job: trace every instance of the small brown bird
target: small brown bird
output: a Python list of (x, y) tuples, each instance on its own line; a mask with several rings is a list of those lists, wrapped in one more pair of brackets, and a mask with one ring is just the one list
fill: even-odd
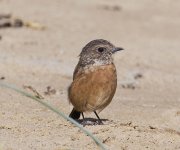
[(69, 116), (74, 119), (79, 119), (81, 114), (82, 114), (83, 119), (84, 121), (84, 116), (83, 112), (94, 112), (98, 119), (100, 125), (101, 124), (103, 123), (96, 112), (98, 109), (99, 113), (101, 111), (111, 102), (116, 90), (117, 84), (117, 77), (115, 65), (114, 66), (112, 55), (118, 51), (123, 50), (123, 48), (117, 47), (114, 46), (114, 45), (107, 41), (102, 39), (98, 39), (90, 42), (83, 48), (80, 54), (80, 58), (78, 63), (74, 71), (73, 77), (73, 81), (70, 86), (68, 92), (69, 101), (71, 102), (74, 107), (72, 111)]

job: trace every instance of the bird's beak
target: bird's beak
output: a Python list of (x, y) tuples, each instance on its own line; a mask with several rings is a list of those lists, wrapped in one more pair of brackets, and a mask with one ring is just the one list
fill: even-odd
[(112, 49), (112, 53), (114, 53), (118, 51), (124, 50), (124, 49), (120, 47), (116, 47)]

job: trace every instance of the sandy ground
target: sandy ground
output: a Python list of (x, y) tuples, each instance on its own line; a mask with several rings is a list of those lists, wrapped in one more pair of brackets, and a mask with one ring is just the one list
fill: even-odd
[[(33, 86), (48, 102), (54, 105), (68, 115), (72, 108), (67, 99), (67, 87), (71, 83), (73, 70), (78, 60), (78, 55), (85, 44), (93, 39), (102, 38), (107, 39), (117, 46), (121, 46), (127, 50), (117, 54), (114, 58), (118, 74), (118, 88), (112, 103), (104, 110), (100, 114), (101, 118), (110, 120), (105, 122), (105, 125), (89, 126), (85, 127), (101, 139), (108, 148), (114, 150), (138, 150), (142, 149), (167, 150), (171, 150), (180, 149), (180, 40), (180, 21), (179, 17), (180, 13), (180, 1), (162, 0), (139, 0), (138, 2), (131, 0), (98, 0), (79, 0), (75, 1), (71, 0), (0, 0), (0, 13), (10, 13), (14, 16), (27, 21), (34, 21), (46, 26), (46, 30), (36, 30), (29, 28), (0, 28), (0, 38), (0, 74), (1, 82), (7, 82), (15, 85), (23, 89), (23, 85)], [(79, 129), (39, 104), (11, 90), (0, 88), (0, 150), (41, 149), (50, 150), (73, 149), (77, 150), (82, 149), (98, 149), (95, 143), (87, 136), (82, 133)], [(55, 94), (45, 95), (48, 85), (57, 91)], [(142, 74), (142, 78), (132, 80), (133, 76), (137, 74)], [(94, 114), (86, 114), (85, 116), (95, 118)], [(134, 89), (128, 88), (128, 84), (135, 87)]]

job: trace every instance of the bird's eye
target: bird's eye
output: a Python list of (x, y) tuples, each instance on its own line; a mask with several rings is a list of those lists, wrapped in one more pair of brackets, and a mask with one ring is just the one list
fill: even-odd
[(103, 47), (99, 47), (98, 50), (98, 52), (103, 53), (101, 52), (105, 51), (105, 48)]

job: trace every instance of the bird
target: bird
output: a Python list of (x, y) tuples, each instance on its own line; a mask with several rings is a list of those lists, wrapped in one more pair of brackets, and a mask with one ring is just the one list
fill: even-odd
[(81, 114), (84, 121), (84, 112), (94, 112), (98, 120), (98, 124), (104, 124), (98, 115), (99, 111), (100, 112), (107, 106), (110, 104), (115, 93), (117, 85), (117, 75), (116, 68), (113, 61), (113, 56), (117, 51), (125, 50), (121, 47), (116, 47), (110, 42), (106, 40), (102, 39), (95, 39), (86, 44), (83, 48), (79, 56), (79, 61), (75, 68), (73, 75), (73, 80), (68, 89), (68, 96), (69, 102), (73, 105), (73, 109), (69, 115), (70, 118), (77, 120), (80, 118)]

